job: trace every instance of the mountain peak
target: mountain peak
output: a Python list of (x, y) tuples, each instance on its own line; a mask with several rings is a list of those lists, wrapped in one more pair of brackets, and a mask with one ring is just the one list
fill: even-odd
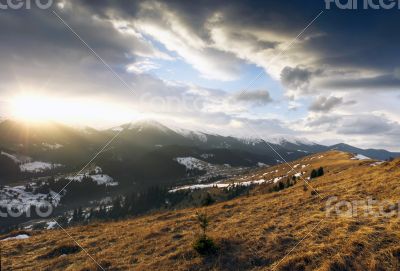
[(268, 141), (269, 142), (280, 145), (287, 144), (304, 145), (315, 145), (317, 144), (305, 138), (299, 138), (292, 136), (279, 136), (281, 137), (277, 137), (269, 138)]
[(164, 133), (173, 131), (163, 124), (157, 121), (150, 119), (143, 119), (145, 120), (140, 120), (129, 124), (129, 130), (138, 130), (138, 132), (142, 132), (141, 131), (150, 129), (153, 130), (158, 130), (164, 132)]

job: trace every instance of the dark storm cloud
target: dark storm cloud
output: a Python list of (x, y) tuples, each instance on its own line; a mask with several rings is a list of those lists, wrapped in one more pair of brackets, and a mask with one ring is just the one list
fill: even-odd
[(150, 3), (158, 3), (162, 4), (166, 3), (168, 8), (176, 13), (184, 21), (186, 26), (190, 27), (194, 33), (202, 32), (206, 22), (213, 13), (220, 12), (225, 15), (225, 21), (230, 24), (242, 27), (247, 27), (272, 28), (284, 32), (294, 33), (297, 31), (291, 27), (295, 24), (300, 25), (324, 8), (324, 3), (310, 3), (293, 0), (281, 2), (271, 0), (265, 1), (252, 1), (248, 2), (223, 0), (219, 1), (208, 0), (204, 1), (188, 1), (174, 0), (166, 2), (160, 1), (136, 1), (74, 0), (74, 3), (83, 5), (97, 13), (109, 17), (117, 14), (127, 18), (133, 18), (139, 14), (144, 15), (140, 10), (140, 6)]
[[(325, 34), (309, 40), (304, 40), (305, 50), (316, 55), (318, 59), (315, 64), (326, 65), (336, 69), (349, 68), (362, 68), (390, 72), (397, 68), (400, 58), (400, 54), (396, 53), (400, 42), (400, 30), (398, 26), (398, 10), (387, 10), (378, 12), (374, 10), (345, 11), (341, 10), (327, 10), (313, 27), (314, 31), (321, 31)], [(199, 1), (195, 3), (186, 1), (174, 1), (169, 5), (185, 18), (186, 24), (191, 26), (196, 32), (202, 29), (205, 21), (213, 12), (218, 11), (224, 14), (224, 20), (226, 24), (239, 28), (246, 27), (257, 29), (270, 29), (294, 37), (319, 11), (324, 10), (324, 1), (253, 1), (249, 2), (215, 1)], [(311, 34), (305, 33), (304, 38)], [(194, 18), (193, 22), (190, 18)]]
[[(322, 65), (338, 72), (357, 68), (368, 69), (386, 74), (376, 78), (367, 78), (363, 80), (339, 80), (328, 85), (343, 87), (396, 87), (399, 80), (389, 75), (398, 65), (400, 56), (397, 52), (400, 39), (400, 31), (397, 26), (398, 14), (393, 10), (378, 11), (355, 11), (327, 10), (313, 27), (314, 32), (324, 33), (309, 40), (307, 32), (303, 35), (302, 42), (303, 46), (302, 51), (315, 55), (312, 70), (317, 70)], [(210, 36), (206, 28), (210, 18), (218, 12), (223, 15), (223, 24), (233, 29), (268, 30), (287, 36), (293, 37), (320, 11), (324, 9), (324, 1), (253, 1), (249, 2), (215, 1), (168, 1), (166, 6), (176, 14), (186, 27), (206, 42), (210, 43)], [(156, 1), (108, 1), (72, 0), (68, 4), (72, 9), (71, 13), (66, 12), (62, 14), (72, 27), (77, 30), (106, 61), (122, 64), (128, 62), (126, 54), (133, 56), (132, 51), (136, 50), (144, 53), (153, 54), (152, 49), (132, 37), (128, 38), (118, 34), (106, 20), (92, 20), (92, 15), (103, 19), (120, 18), (130, 21), (143, 16), (155, 21), (161, 19), (149, 9), (141, 9), (146, 5), (157, 5)], [(76, 51), (87, 52), (80, 43), (66, 33), (65, 26), (61, 25), (50, 11), (27, 11), (19, 10), (3, 13), (0, 19), (3, 33), (1, 49), (10, 48), (25, 50), (24, 58), (43, 55), (42, 50), (47, 50), (46, 54), (53, 53), (57, 55), (56, 48), (74, 49), (70, 56), (79, 58)], [(287, 86), (297, 88), (306, 86), (312, 78), (311, 70), (304, 68), (300, 68), (295, 66), (282, 69), (282, 81)], [(250, 40), (258, 51), (274, 48), (280, 42), (272, 38), (268, 40), (258, 40), (248, 34), (245, 40)], [(236, 31), (231, 35), (243, 38), (243, 33)], [(30, 50), (25, 49), (29, 46)]]
[(384, 75), (380, 76), (372, 77), (359, 78), (339, 80), (328, 80), (321, 84), (325, 87), (333, 89), (360, 89), (364, 90), (389, 89), (400, 90), (400, 78), (394, 75)]

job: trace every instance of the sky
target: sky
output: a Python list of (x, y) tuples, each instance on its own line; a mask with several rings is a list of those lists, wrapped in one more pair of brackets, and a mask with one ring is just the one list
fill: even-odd
[(0, 114), (1, 118), (50, 119), (74, 125), (85, 125), (101, 128), (111, 127), (139, 119), (156, 119), (166, 124), (227, 135), (267, 138), (285, 136), (305, 138), (323, 144), (346, 143), (365, 148), (384, 148), (400, 152), (398, 141), (400, 134), (400, 55), (398, 51), (400, 40), (398, 9), (384, 10), (343, 10), (336, 7), (327, 10), (324, 1), (157, 1), (56, 0), (48, 9), (39, 9), (33, 4), (31, 8), (0, 10)]

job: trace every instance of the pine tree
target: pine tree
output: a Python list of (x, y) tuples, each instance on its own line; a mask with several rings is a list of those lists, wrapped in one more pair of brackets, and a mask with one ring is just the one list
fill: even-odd
[(206, 214), (198, 213), (196, 213), (196, 216), (199, 223), (199, 225), (202, 231), (202, 235), (205, 236), (206, 236), (207, 228), (209, 224), (209, 222), (208, 218)]
[(197, 239), (193, 244), (193, 248), (201, 255), (212, 254), (216, 253), (218, 249), (216, 245), (213, 240), (209, 237), (207, 235), (207, 229), (209, 224), (209, 220), (206, 214), (196, 213), (197, 219), (197, 220), (202, 231), (201, 235)]
[(78, 209), (74, 209), (72, 219), (73, 222), (77, 222), (78, 220)]
[(202, 203), (201, 201), (202, 206), (208, 206), (214, 203), (215, 201), (210, 194), (210, 193), (207, 192), (206, 196), (205, 197), (202, 201)]
[(63, 215), (57, 218), (57, 223), (63, 227), (63, 228), (67, 226), (68, 226), (68, 220), (66, 216)]
[(78, 210), (78, 217), (79, 221), (84, 219), (82, 207), (79, 207)]
[(82, 220), (83, 216), (83, 212), (81, 207), (80, 207), (76, 209), (74, 209), (72, 219), (73, 222), (78, 222)]

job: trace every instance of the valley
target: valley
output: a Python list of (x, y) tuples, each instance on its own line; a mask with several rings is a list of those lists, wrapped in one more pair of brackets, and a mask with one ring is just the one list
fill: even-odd
[[(147, 270), (152, 269), (175, 270), (267, 270), (397, 270), (400, 263), (398, 242), (400, 241), (397, 212), (385, 211), (380, 215), (376, 215), (380, 208), (388, 208), (393, 204), (397, 204), (400, 193), (398, 186), (400, 175), (400, 161), (382, 162), (358, 157), (348, 153), (332, 151), (308, 156), (290, 163), (260, 169), (232, 180), (238, 182), (257, 182), (261, 178), (271, 180), (252, 187), (248, 194), (234, 199), (202, 207), (183, 208), (172, 211), (158, 211), (136, 218), (130, 218), (115, 222), (93, 222), (86, 226), (76, 226), (66, 229), (73, 239), (66, 239), (63, 230), (38, 231), (26, 232), (29, 236), (24, 239), (2, 241), (3, 270), (23, 270), (52, 268), (52, 270), (98, 270), (98, 266), (80, 249), (62, 256), (41, 257), (56, 247), (73, 246), (75, 240), (107, 270)], [(198, 230), (195, 218), (196, 212), (206, 212), (212, 226), (208, 233), (217, 243), (219, 250), (215, 256), (201, 257), (191, 247)], [(290, 177), (305, 172), (294, 184), (279, 190), (271, 189), (275, 178), (286, 176)], [(323, 167), (325, 174), (320, 177), (308, 180), (309, 186), (301, 179), (309, 178), (311, 169)], [(357, 212), (344, 208), (337, 209), (341, 202), (351, 202), (358, 201)], [(373, 205), (369, 212), (365, 213), (369, 196), (385, 205)], [(215, 186), (207, 188), (212, 195), (218, 193)]]

